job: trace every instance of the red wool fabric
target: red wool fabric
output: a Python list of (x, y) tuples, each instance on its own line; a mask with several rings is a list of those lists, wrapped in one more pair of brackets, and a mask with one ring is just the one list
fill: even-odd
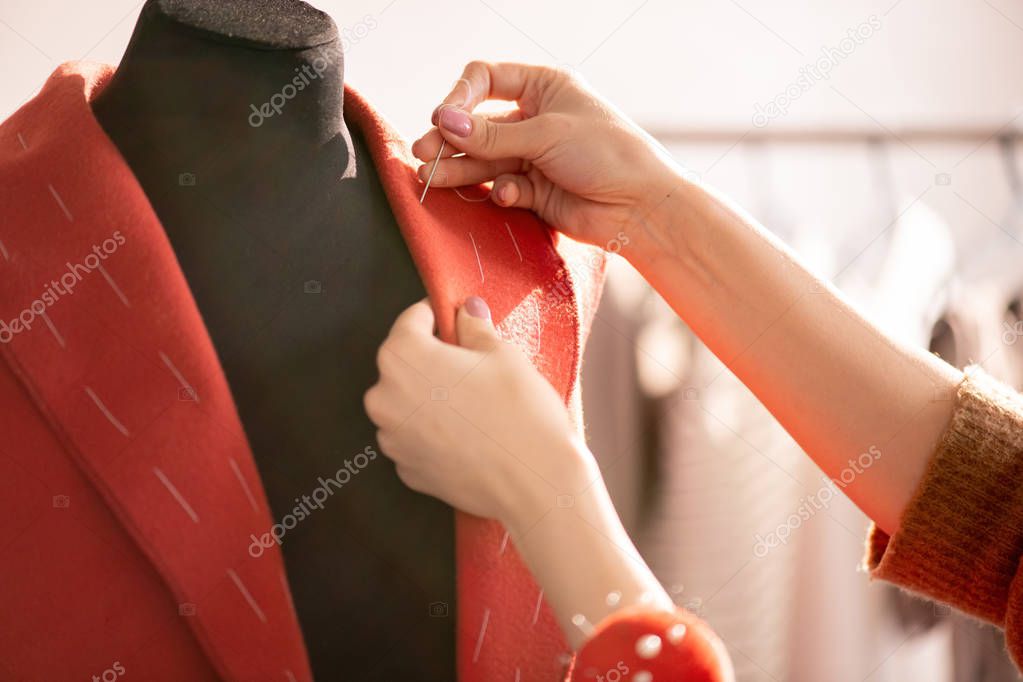
[[(0, 402), (0, 538), (0, 583), (8, 585), (0, 625), (0, 679), (88, 679), (116, 666), (148, 680), (310, 680), (309, 665), (278, 547), (253, 559), (247, 547), (273, 523), (263, 488), (218, 359), (165, 233), (134, 176), (93, 116), (89, 104), (114, 72), (106, 65), (75, 63), (58, 67), (39, 94), (0, 126)], [(605, 261), (597, 251), (558, 237), (529, 211), (501, 209), (466, 192), (431, 189), (423, 206), (408, 146), (354, 90), (345, 90), (345, 120), (361, 130), (438, 317), (441, 335), (453, 341), (455, 309), (471, 294), (486, 298), (502, 335), (522, 348), (567, 401), (577, 405), (580, 350), (600, 291)], [(535, 583), (496, 523), (462, 515), (457, 519), (458, 587), (458, 676), (463, 682), (557, 680), (565, 674), (568, 649)]]

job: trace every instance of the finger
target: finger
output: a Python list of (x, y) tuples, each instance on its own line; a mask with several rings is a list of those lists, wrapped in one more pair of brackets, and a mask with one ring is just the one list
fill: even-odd
[(363, 399), (364, 410), (369, 418), (377, 427), (381, 428), (390, 424), (385, 424), (388, 420), (387, 400), (384, 394), (384, 390), (379, 383), (372, 387), (364, 394)]
[(530, 209), (534, 208), (534, 203), (536, 192), (532, 181), (526, 175), (518, 174), (504, 174), (495, 178), (491, 198), (498, 205), (504, 207), (514, 207)]
[(502, 175), (496, 178), (490, 195), (492, 201), (503, 207), (515, 207), (528, 209), (537, 213), (546, 222), (557, 229), (565, 230), (567, 226), (578, 226), (578, 220), (586, 214), (586, 200), (574, 194), (566, 192), (551, 182), (541, 173), (534, 168), (525, 174), (516, 174)]
[(424, 492), (425, 488), (424, 481), (417, 471), (412, 467), (401, 464), (396, 464), (396, 473), (404, 485), (416, 492)]
[[(495, 161), (481, 160), (466, 156), (460, 158), (443, 160), (439, 162), (431, 184), (435, 187), (457, 187), (477, 184), (490, 181), (505, 174), (516, 173), (522, 170), (523, 162), (519, 159), (503, 159)], [(421, 165), (418, 171), (418, 175), (421, 181), (427, 182), (434, 166), (432, 162)]]
[(376, 432), (376, 441), (382, 453), (391, 460), (397, 462), (401, 461), (402, 457), (402, 453), (399, 446), (399, 441), (394, 431), (382, 428)]
[(490, 309), (485, 301), (481, 298), (473, 296), (467, 299), (458, 313), (457, 320), (457, 332), (459, 345), (472, 350), (491, 351), (500, 341), (492, 322)]
[(462, 109), (447, 107), (441, 110), (439, 117), (439, 131), (449, 144), (473, 157), (491, 160), (513, 157), (534, 161), (557, 141), (557, 136), (564, 132), (558, 124), (561, 119), (552, 115), (543, 115), (509, 123), (493, 121), (487, 116), (471, 114)]
[(436, 126), (440, 110), (447, 106), (455, 106), (470, 111), (487, 99), (515, 101), (522, 99), (530, 84), (542, 86), (549, 81), (550, 69), (546, 67), (534, 66), (515, 63), (493, 63), (481, 61), (473, 61), (466, 66), (461, 77), (453, 86), (450, 92), (432, 114), (431, 120)]
[(435, 323), (434, 313), (428, 299), (424, 299), (409, 307), (398, 316), (390, 332), (395, 335), (409, 333), (425, 338), (433, 338)]
[[(440, 145), (445, 140), (437, 128), (433, 128), (412, 144), (412, 152), (415, 157), (425, 162), (435, 161)], [(512, 123), (520, 121), (527, 117), (518, 108), (510, 111), (479, 114), (491, 121), (499, 123)], [(440, 158), (447, 158), (463, 152), (451, 145), (447, 145)]]
[[(432, 162), (437, 158), (437, 154), (444, 139), (440, 132), (437, 128), (432, 128), (420, 138), (413, 142), (411, 149), (413, 156), (424, 162)], [(446, 145), (440, 158), (449, 158), (454, 155), (462, 152), (450, 145)]]

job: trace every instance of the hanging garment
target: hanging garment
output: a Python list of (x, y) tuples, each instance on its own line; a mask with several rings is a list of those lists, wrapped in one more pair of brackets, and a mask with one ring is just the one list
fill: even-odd
[[(856, 569), (863, 552), (862, 531), (870, 521), (848, 498), (836, 495), (820, 522), (807, 524), (797, 532), (799, 591), (792, 610), (792, 664), (790, 668), (792, 682), (825, 678), (834, 682), (858, 682), (869, 676), (873, 682), (899, 682), (907, 680), (951, 681), (950, 634), (947, 628), (926, 629), (904, 622), (898, 606), (912, 600), (913, 607), (933, 614), (933, 605), (910, 596), (890, 584), (868, 581)], [(955, 245), (949, 225), (930, 207), (921, 201), (893, 221), (868, 258), (853, 258), (863, 247), (859, 244), (851, 245), (852, 253), (841, 254), (842, 263), (850, 263), (842, 289), (859, 308), (889, 336), (902, 343), (926, 348), (932, 327), (946, 301), (955, 266)], [(882, 226), (896, 210), (891, 207), (879, 217)], [(891, 206), (904, 205), (895, 196), (886, 203)], [(887, 450), (883, 443), (876, 443), (882, 452)], [(816, 469), (807, 458), (808, 468)]]
[[(930, 349), (952, 365), (961, 368), (978, 363), (992, 376), (1017, 390), (1023, 389), (1023, 325), (1020, 314), (1020, 292), (1014, 276), (1006, 278), (1011, 284), (997, 281), (1004, 273), (994, 272), (990, 278), (963, 287), (954, 294), (942, 316), (934, 325)], [(915, 599), (917, 611), (909, 616), (929, 627), (944, 623), (952, 628), (952, 649), (955, 680), (969, 680), (973, 682), (1014, 682), (1020, 678), (1007, 650), (1004, 631), (943, 607), (936, 608), (924, 601)]]
[[(606, 485), (625, 528), (636, 539), (641, 531), (647, 502), (655, 498), (656, 478), (647, 475), (657, 432), (655, 404), (641, 363), (648, 360), (648, 372), (655, 380), (670, 376), (678, 368), (665, 368), (659, 347), (648, 351), (643, 335), (651, 316), (662, 312), (663, 301), (655, 308), (649, 285), (624, 259), (611, 259), (608, 264), (608, 275), (599, 310), (595, 316), (583, 364), (582, 385), (587, 418), (586, 423), (587, 440), (601, 470)], [(679, 352), (684, 353), (685, 347), (680, 345)]]
[[(110, 670), (151, 680), (256, 679), (309, 680), (310, 672), (279, 549), (273, 542), (255, 557), (249, 547), (274, 523), (219, 361), (163, 229), (127, 165), (98, 125), (89, 105), (112, 75), (112, 67), (78, 63), (58, 67), (39, 94), (0, 126), (0, 425), (0, 526), (5, 545), (0, 557), (0, 583), (8, 587), (0, 617), (0, 677), (9, 679), (86, 679)], [(577, 379), (580, 351), (599, 296), (604, 267), (601, 253), (555, 235), (529, 211), (499, 209), (489, 201), (470, 202), (454, 191), (431, 189), (423, 206), (408, 146), (354, 90), (345, 89), (345, 118), (364, 135), (395, 215), (432, 301), (442, 339), (453, 341), (455, 308), (470, 294), (487, 299), (502, 337), (521, 348), (579, 416)], [(567, 647), (541, 593), (497, 523), (460, 514), (457, 520), (459, 680), (557, 680), (566, 668)], [(340, 614), (379, 627), (401, 656), (401, 635), (366, 614)]]
[[(677, 371), (677, 387), (666, 402), (662, 431), (661, 494), (638, 545), (661, 581), (669, 587), (675, 599), (709, 620), (732, 652), (740, 682), (802, 681), (858, 682), (870, 676), (878, 680), (945, 680), (946, 661), (930, 655), (939, 636), (908, 642), (904, 632), (893, 633), (883, 608), (884, 592), (895, 587), (872, 584), (855, 570), (861, 558), (866, 517), (826, 478), (756, 398), (704, 345), (696, 341), (683, 371)], [(928, 331), (938, 313), (953, 264), (952, 242), (947, 228), (931, 211), (918, 207), (893, 226), (884, 247), (859, 259), (863, 236), (851, 254), (841, 253), (842, 235), (822, 231), (817, 225), (782, 230), (802, 259), (818, 272), (844, 272), (843, 290), (870, 315), (907, 342), (926, 345)]]

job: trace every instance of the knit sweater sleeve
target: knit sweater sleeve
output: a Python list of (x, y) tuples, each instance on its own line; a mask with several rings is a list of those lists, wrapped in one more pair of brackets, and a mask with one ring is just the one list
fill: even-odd
[(1005, 628), (1008, 647), (1018, 668), (1023, 662), (1023, 576), (1019, 565), (1023, 552), (1023, 396), (991, 378), (977, 367), (970, 367), (958, 389), (952, 418), (914, 495), (903, 514), (899, 529), (890, 537), (874, 526), (869, 533), (865, 563), (873, 578), (886, 580)]

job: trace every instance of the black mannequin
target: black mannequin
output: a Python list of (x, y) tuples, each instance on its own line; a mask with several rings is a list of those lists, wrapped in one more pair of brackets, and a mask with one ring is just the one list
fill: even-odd
[[(229, 381), (276, 519), (291, 512), (296, 502), (368, 446), (380, 452), (362, 406), (362, 394), (376, 378), (374, 353), (399, 311), (425, 295), (358, 130), (348, 130), (342, 117), (343, 64), (337, 29), (330, 17), (296, 0), (148, 0), (115, 77), (94, 104), (95, 114), (134, 172), (162, 222), (197, 301)], [(289, 579), (316, 677), (322, 680), (449, 680), (454, 678), (454, 550), (452, 513), (445, 505), (407, 490), (381, 455), (283, 537)]]

